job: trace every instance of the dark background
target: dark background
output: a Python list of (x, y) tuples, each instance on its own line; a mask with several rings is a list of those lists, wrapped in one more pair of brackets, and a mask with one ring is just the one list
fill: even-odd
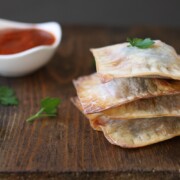
[(146, 25), (165, 26), (180, 27), (180, 0), (0, 0), (1, 3), (0, 8), (0, 17), (8, 19), (29, 22), (38, 22), (51, 21), (53, 20), (58, 21), (64, 24), (84, 24), (89, 25), (93, 24), (106, 25), (120, 26), (139, 25)]

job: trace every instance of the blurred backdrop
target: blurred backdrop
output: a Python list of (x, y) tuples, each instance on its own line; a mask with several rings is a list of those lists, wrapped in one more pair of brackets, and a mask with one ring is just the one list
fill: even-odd
[(84, 24), (89, 25), (93, 24), (104, 25), (123, 26), (136, 25), (156, 25), (165, 26), (180, 27), (180, 0), (0, 0), (1, 3), (0, 8), (0, 18), (4, 18), (14, 20), (29, 22), (36, 22), (56, 20), (64, 24)]

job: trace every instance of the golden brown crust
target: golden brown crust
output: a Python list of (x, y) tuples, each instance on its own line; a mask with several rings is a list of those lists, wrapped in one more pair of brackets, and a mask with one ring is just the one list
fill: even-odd
[(116, 79), (107, 83), (102, 84), (97, 74), (91, 74), (93, 75), (85, 76), (81, 77), (73, 81), (74, 84), (77, 91), (78, 97), (80, 101), (84, 111), (84, 113), (92, 113), (104, 111), (104, 110), (134, 101), (138, 99), (148, 98), (158, 96), (166, 95), (179, 94), (180, 92), (180, 81), (170, 80), (142, 78), (122, 78)]
[[(99, 125), (100, 120), (103, 119), (112, 119), (117, 120), (121, 119), (125, 120), (142, 118), (146, 118), (163, 117), (167, 116), (172, 117), (180, 117), (180, 95), (174, 95), (170, 96), (164, 96), (156, 97), (148, 99), (143, 99), (135, 101), (113, 108), (97, 113), (89, 114), (85, 114), (85, 115), (90, 121), (92, 128), (100, 130)], [(78, 98), (74, 96), (71, 100), (76, 107), (83, 113), (83, 109)]]
[(170, 46), (156, 39), (154, 46), (150, 48), (144, 49), (140, 49), (136, 47), (128, 47), (128, 43), (123, 43), (105, 47), (95, 49), (91, 49), (96, 61), (96, 66), (98, 74), (100, 74), (103, 82), (107, 82), (113, 79), (119, 78), (132, 77), (150, 77), (159, 76), (165, 78), (170, 78), (180, 80), (180, 59), (175, 50)]
[[(148, 118), (121, 120), (123, 119), (110, 119), (115, 115), (110, 115), (109, 117), (100, 113), (96, 113), (94, 114), (85, 114), (85, 116), (89, 119), (91, 127), (95, 130), (102, 131), (109, 142), (116, 145), (123, 147), (129, 148), (133, 148), (140, 147), (148, 145), (169, 139), (180, 135), (180, 118), (176, 117), (164, 117)], [(78, 109), (82, 112), (82, 107), (77, 97), (73, 98), (71, 98), (71, 100)], [(173, 102), (170, 102), (171, 105), (169, 114), (170, 113), (174, 113), (178, 107), (178, 114), (179, 112), (179, 104), (178, 106), (175, 102), (175, 107)], [(149, 107), (149, 109), (146, 109), (146, 113), (151, 113), (152, 107)], [(139, 102), (144, 100), (138, 100), (137, 103)], [(156, 103), (156, 100), (155, 102), (155, 106), (158, 107)], [(166, 103), (164, 100), (161, 104)], [(173, 100), (177, 102), (178, 103), (180, 103), (175, 100), (179, 99), (175, 99)], [(162, 105), (166, 107), (166, 104)], [(168, 108), (168, 104), (166, 108)], [(162, 110), (160, 110), (161, 112), (162, 114)], [(148, 110), (151, 109), (150, 111)]]
[(73, 97), (70, 99), (73, 104), (86, 116), (87, 119), (88, 117), (91, 127), (95, 130), (101, 131), (101, 129), (99, 125), (100, 125), (96, 119), (97, 115), (95, 114), (96, 115), (92, 114), (84, 114), (83, 111), (82, 107), (78, 98), (79, 97)]
[(101, 125), (101, 128), (105, 136), (109, 142), (115, 145), (116, 145), (127, 148), (135, 148), (145, 146), (156, 143), (172, 138), (176, 136), (180, 136), (180, 118), (174, 117), (162, 117), (160, 118), (151, 118), (143, 119), (129, 120), (125, 121), (121, 120), (117, 121), (118, 120), (103, 120), (104, 125)]

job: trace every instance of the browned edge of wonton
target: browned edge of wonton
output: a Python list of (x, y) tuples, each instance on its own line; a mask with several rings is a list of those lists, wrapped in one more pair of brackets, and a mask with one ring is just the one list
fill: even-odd
[(75, 106), (76, 108), (77, 106), (77, 110), (78, 108), (80, 112), (84, 115), (85, 115), (85, 116), (89, 121), (91, 126), (94, 130), (101, 131), (101, 129), (99, 125), (101, 124), (98, 124), (98, 121), (96, 121), (96, 115), (90, 114), (84, 114), (83, 111), (82, 107), (78, 98), (79, 97), (73, 97), (69, 99), (71, 100), (71, 101)]
[[(179, 56), (173, 47), (159, 40), (155, 40), (154, 48), (150, 48), (151, 51), (148, 51), (148, 49), (143, 49), (135, 48), (129, 48), (127, 42), (96, 48), (91, 48), (90, 51), (93, 55), (95, 59), (97, 72), (100, 75), (102, 82), (107, 82), (111, 80), (119, 78), (142, 77), (154, 77), (154, 76), (162, 78), (168, 78), (178, 80), (180, 80), (180, 73), (177, 71), (180, 71), (180, 66), (179, 62), (180, 60)], [(138, 58), (141, 58), (144, 54), (145, 58), (142, 58), (141, 66), (139, 64)], [(165, 59), (167, 63), (162, 62), (162, 59)], [(131, 70), (136, 68), (136, 71)], [(153, 49), (157, 49), (154, 52)], [(127, 52), (124, 55), (123, 52)], [(145, 68), (142, 71), (142, 67)], [(158, 51), (158, 47), (160, 48)]]
[[(130, 120), (112, 120), (105, 117), (105, 118), (99, 117), (101, 118), (95, 118), (93, 121), (93, 115), (92, 114), (88, 115), (84, 115), (89, 119), (91, 126), (94, 130), (103, 131), (104, 134), (107, 140), (112, 144), (126, 148), (134, 148), (141, 147), (160, 142), (180, 135), (180, 118), (174, 117), (147, 118)], [(71, 98), (71, 100), (76, 107), (82, 112), (82, 108), (77, 97), (73, 97), (75, 98)]]
[[(158, 96), (169, 95), (179, 94), (180, 92), (180, 81), (173, 80), (153, 79), (147, 79), (141, 78), (144, 79), (142, 82), (149, 85), (143, 90), (145, 91), (138, 91), (142, 93), (140, 94), (133, 94), (131, 89), (134, 89), (136, 85), (138, 87), (135, 89), (142, 89), (141, 84), (137, 84), (136, 80), (129, 80), (123, 87), (129, 89), (127, 92), (129, 92), (132, 94), (124, 94), (124, 91), (125, 92), (120, 83), (117, 83), (119, 87), (117, 88), (116, 89), (114, 85), (114, 92), (113, 92), (115, 95), (109, 96), (108, 97), (107, 93), (112, 91), (113, 90), (107, 88), (103, 83), (101, 84), (100, 80), (98, 80), (97, 74), (92, 74), (92, 75), (80, 77), (76, 80), (72, 81), (75, 87), (82, 106), (83, 106), (83, 110), (85, 114), (95, 113), (103, 111), (107, 109), (119, 106), (139, 99), (145, 99)], [(99, 92), (99, 96), (97, 96), (95, 88), (96, 86), (100, 86), (100, 89), (104, 89), (103, 93)], [(117, 93), (120, 94), (119, 92), (123, 92), (123, 94), (118, 96), (116, 100), (115, 97)], [(111, 88), (111, 83), (114, 84), (116, 83), (109, 82), (107, 87)], [(102, 94), (105, 95), (106, 99), (101, 98)], [(124, 80), (124, 77), (122, 82), (126, 81), (126, 77)], [(138, 79), (136, 78), (128, 78), (131, 79)], [(134, 82), (134, 85), (133, 83), (129, 84), (130, 82)], [(90, 86), (91, 88), (92, 86), (92, 92), (91, 90)], [(130, 96), (132, 98), (127, 98)], [(138, 80), (138, 82), (141, 82), (141, 81)], [(118, 82), (118, 80), (114, 81)], [(111, 101), (112, 99), (112, 103), (110, 103)]]
[(157, 73), (153, 75), (146, 73), (148, 74), (141, 74), (134, 76), (125, 75), (123, 76), (118, 77), (120, 76), (115, 76), (111, 74), (105, 74), (98, 72), (97, 72), (102, 82), (103, 83), (107, 83), (113, 80), (121, 78), (129, 78), (133, 77), (148, 78), (152, 78), (161, 79), (174, 80), (178, 80), (176, 81), (180, 80), (180, 79), (173, 76), (168, 76), (165, 74), (163, 74)]
[[(167, 96), (163, 96), (155, 97), (147, 99), (142, 99), (121, 105), (117, 107), (108, 109), (98, 113), (86, 114), (89, 120), (93, 121), (94, 123), (98, 118), (119, 119), (128, 120), (128, 119), (149, 118), (170, 116), (173, 117), (180, 117), (180, 95), (171, 95)], [(83, 109), (78, 97), (73, 97), (72, 101), (78, 108), (83, 113)]]
[(150, 118), (166, 116), (176, 117), (180, 117), (180, 95), (170, 95), (168, 96), (162, 96), (145, 99), (141, 99), (128, 103), (121, 105), (117, 107), (108, 109), (98, 113), (90, 114), (89, 118), (94, 119), (100, 118), (104, 117), (112, 119), (122, 119), (124, 120), (142, 118)]
[(148, 118), (132, 120), (122, 121), (124, 120), (119, 120), (119, 121), (107, 119), (102, 120), (98, 119), (104, 122), (100, 122), (100, 123), (105, 125), (101, 125), (101, 128), (107, 140), (112, 144), (126, 148), (135, 148), (142, 147), (153, 144), (170, 139), (177, 136), (180, 136), (180, 118), (176, 117), (161, 117), (159, 118)]

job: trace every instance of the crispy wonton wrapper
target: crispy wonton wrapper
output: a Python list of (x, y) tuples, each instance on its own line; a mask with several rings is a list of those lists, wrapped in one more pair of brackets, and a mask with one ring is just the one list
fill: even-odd
[(112, 144), (128, 148), (135, 148), (145, 146), (163, 141), (170, 139), (176, 136), (180, 136), (180, 118), (176, 117), (161, 117), (157, 118), (148, 118), (142, 119), (128, 120), (126, 121), (122, 120), (116, 121), (118, 120), (102, 120), (99, 124), (101, 123), (100, 127), (104, 134), (107, 140)]
[[(87, 118), (91, 121), (91, 124), (94, 129), (98, 129), (98, 120), (99, 118), (104, 119), (106, 118), (111, 119), (121, 119), (126, 120), (131, 119), (146, 118), (150, 118), (166, 116), (175, 117), (180, 117), (180, 95), (173, 95), (169, 96), (164, 96), (156, 97), (148, 99), (143, 99), (134, 101), (114, 108), (111, 108), (101, 112), (92, 114), (85, 114)], [(71, 100), (76, 107), (81, 111), (83, 112), (83, 110), (79, 100), (77, 97), (73, 97), (75, 98), (71, 98)]]
[(113, 80), (107, 83), (101, 83), (101, 82), (97, 74), (91, 74), (93, 75), (85, 76), (81, 77), (73, 81), (74, 84), (77, 91), (78, 96), (84, 111), (84, 113), (93, 113), (98, 112), (114, 107), (139, 99), (147, 98), (157, 96), (176, 94), (180, 94), (180, 81), (172, 80), (168, 80), (148, 78), (121, 78)]
[[(111, 119), (107, 116), (103, 115), (99, 116), (100, 112), (96, 114), (86, 114), (84, 115), (88, 118), (93, 129), (97, 130), (102, 131), (109, 142), (116, 145), (123, 147), (129, 148), (133, 148), (145, 146), (172, 138), (176, 136), (180, 136), (180, 118), (176, 117), (165, 117), (147, 118), (122, 120), (118, 119)], [(82, 111), (82, 107), (77, 97), (71, 99), (72, 101), (78, 109)], [(149, 108), (151, 109), (147, 109), (147, 114), (153, 112), (152, 113), (151, 117), (156, 116), (156, 113), (152, 111), (153, 107)], [(159, 111), (163, 114), (160, 115), (166, 114), (168, 110), (163, 107), (164, 111), (165, 112)], [(174, 115), (173, 107), (172, 106), (169, 114), (169, 116), (171, 112)], [(179, 110), (177, 110), (178, 114), (177, 114), (179, 117)], [(136, 108), (135, 106), (136, 111), (138, 111)], [(141, 101), (143, 100), (139, 100), (137, 101)], [(168, 109), (168, 104), (167, 107)], [(157, 112), (158, 110), (155, 111)]]
[(152, 47), (146, 49), (142, 49), (135, 47), (128, 47), (129, 43), (123, 43), (104, 47), (95, 49), (90, 49), (95, 58), (97, 71), (100, 75), (103, 82), (107, 82), (113, 79), (124, 77), (157, 77), (170, 78), (180, 80), (180, 58), (172, 47), (164, 43), (157, 39)]

